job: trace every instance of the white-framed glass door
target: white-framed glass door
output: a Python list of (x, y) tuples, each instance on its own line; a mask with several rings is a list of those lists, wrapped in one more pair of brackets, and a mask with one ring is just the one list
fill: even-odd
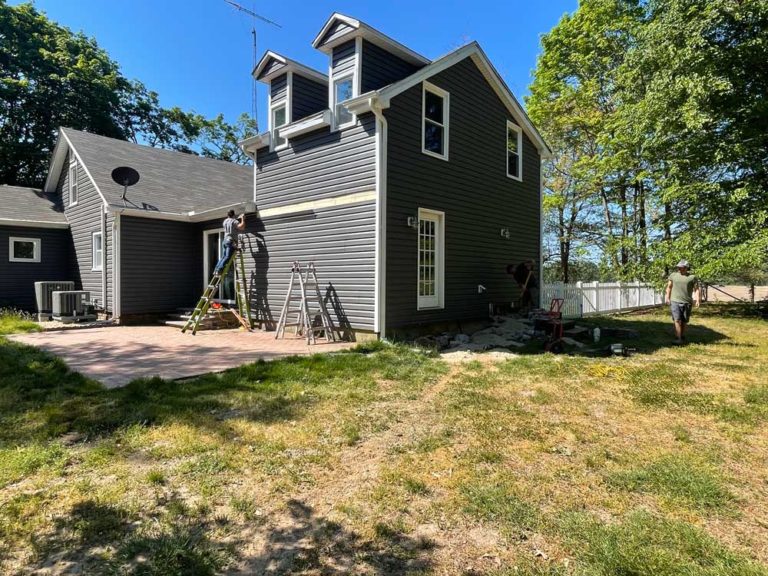
[(444, 279), (444, 213), (419, 208), (418, 223), (418, 259), (417, 263), (418, 275), (417, 279), (418, 309), (439, 308), (443, 307)]
[[(224, 232), (221, 228), (220, 230), (210, 230), (204, 231), (204, 286), (207, 287), (216, 265), (223, 253), (223, 246)], [(217, 296), (213, 301), (225, 304), (236, 304), (234, 266), (233, 264), (230, 268), (226, 277), (222, 279)]]

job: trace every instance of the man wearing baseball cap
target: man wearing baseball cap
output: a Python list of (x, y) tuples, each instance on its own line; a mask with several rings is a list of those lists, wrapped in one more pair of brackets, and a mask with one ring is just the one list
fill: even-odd
[(666, 301), (670, 303), (672, 317), (674, 322), (676, 337), (675, 344), (682, 344), (685, 340), (685, 330), (690, 319), (691, 309), (695, 301), (695, 306), (699, 307), (701, 299), (699, 280), (695, 275), (689, 273), (690, 266), (689, 262), (683, 259), (676, 264), (677, 271), (670, 274), (666, 289)]

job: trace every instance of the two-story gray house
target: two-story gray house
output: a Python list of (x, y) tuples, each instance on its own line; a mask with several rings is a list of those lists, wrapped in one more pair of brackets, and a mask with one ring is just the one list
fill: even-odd
[(316, 261), (323, 280), (330, 283), (344, 318), (355, 329), (384, 334), (407, 327), (486, 317), (491, 303), (510, 303), (518, 295), (514, 281), (506, 272), (506, 266), (529, 258), (541, 262), (541, 161), (551, 152), (479, 45), (473, 42), (433, 62), (356, 19), (334, 13), (313, 41), (313, 46), (329, 56), (327, 76), (271, 51), (264, 55), (253, 74), (269, 86), (269, 130), (241, 144), (255, 160), (255, 201), (269, 252), (270, 311), (279, 311), (291, 259)]
[[(228, 208), (247, 211), (246, 263), (254, 316), (260, 326), (269, 328), (277, 321), (287, 289), (292, 261), (314, 262), (334, 321), (347, 331), (384, 335), (425, 326), (487, 317), (489, 305), (510, 303), (520, 295), (506, 265), (528, 259), (541, 260), (541, 161), (551, 152), (478, 44), (470, 43), (433, 62), (356, 19), (334, 13), (314, 39), (313, 46), (328, 56), (327, 75), (270, 50), (263, 56), (253, 75), (268, 86), (268, 130), (240, 143), (255, 164), (252, 168), (124, 142), (62, 128), (44, 191), (33, 191), (43, 211), (54, 205), (50, 226), (67, 246), (63, 257), (71, 264), (68, 277), (47, 278), (54, 272), (25, 272), (25, 281), (74, 279), (93, 294), (105, 313), (126, 321), (192, 306), (205, 286), (221, 249), (221, 222)], [(112, 168), (131, 165), (142, 177), (123, 199), (123, 189), (109, 178)], [(219, 300), (232, 304), (232, 289), (226, 282)], [(0, 206), (0, 224), (12, 222)]]

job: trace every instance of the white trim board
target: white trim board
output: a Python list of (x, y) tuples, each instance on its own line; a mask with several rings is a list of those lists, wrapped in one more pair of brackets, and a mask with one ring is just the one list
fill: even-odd
[[(254, 69), (252, 74), (257, 80), (268, 83), (275, 77), (286, 72), (291, 71), (321, 83), (328, 84), (328, 77), (324, 74), (305, 65), (295, 60), (286, 57), (271, 50), (267, 50)], [(263, 76), (259, 77), (261, 73), (271, 58), (283, 64), (283, 68)]]
[(32, 220), (28, 220), (10, 219), (0, 218), (0, 225), (16, 227), (42, 228), (59, 229), (66, 229), (70, 228), (70, 224), (63, 222), (52, 222)]
[(298, 203), (284, 206), (276, 207), (258, 211), (259, 218), (266, 218), (294, 213), (347, 205), (352, 204), (372, 201), (376, 199), (376, 191), (365, 192), (355, 193), (323, 199)]

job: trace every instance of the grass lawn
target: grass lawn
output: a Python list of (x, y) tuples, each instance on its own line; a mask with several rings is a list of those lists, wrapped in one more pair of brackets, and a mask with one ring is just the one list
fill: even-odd
[[(768, 321), (740, 317), (736, 308), (710, 306), (696, 312), (687, 347), (671, 347), (671, 326), (665, 314), (594, 320), (601, 326), (637, 329), (638, 353), (628, 359), (526, 354), (504, 361), (451, 364), (408, 347), (373, 344), (351, 352), (255, 364), (183, 382), (138, 379), (122, 390), (105, 390), (41, 351), (0, 339), (0, 574), (287, 574), (690, 575), (768, 575)], [(0, 334), (31, 328), (22, 322), (0, 317)]]

